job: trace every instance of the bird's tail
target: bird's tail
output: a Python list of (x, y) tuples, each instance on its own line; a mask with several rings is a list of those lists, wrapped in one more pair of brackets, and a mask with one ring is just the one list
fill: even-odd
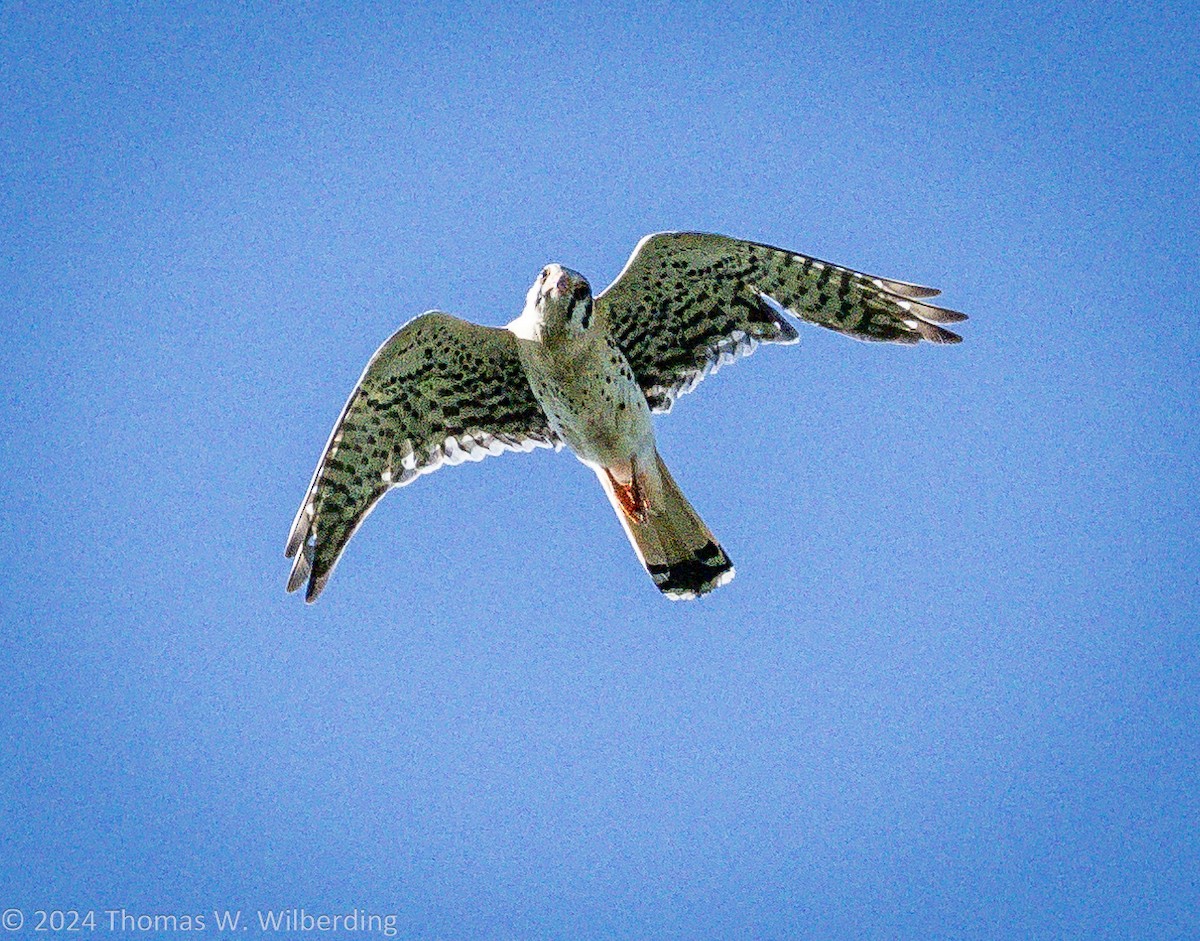
[(658, 588), (671, 600), (694, 599), (732, 580), (735, 572), (732, 562), (678, 487), (662, 459), (655, 451), (655, 466), (644, 468), (634, 465), (631, 484), (623, 485), (604, 469), (596, 472), (640, 560)]

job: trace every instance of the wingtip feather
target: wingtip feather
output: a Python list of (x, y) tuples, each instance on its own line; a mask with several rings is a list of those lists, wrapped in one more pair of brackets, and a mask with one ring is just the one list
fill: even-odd
[(896, 280), (876, 277), (874, 280), (884, 289), (899, 296), (910, 299), (930, 298), (942, 294), (939, 289)]
[(962, 342), (962, 336), (934, 324), (921, 320), (917, 320), (915, 328), (922, 338), (932, 343), (945, 344), (954, 344)]
[(942, 324), (963, 322), (969, 320), (968, 315), (958, 311), (924, 304), (921, 307), (921, 316), (925, 319)]
[(295, 560), (291, 569), (286, 587), (288, 593), (296, 591), (307, 579), (311, 570), (311, 559), (308, 551), (302, 551), (295, 556)]
[(323, 590), (328, 580), (330, 573), (326, 573), (318, 577), (311, 578), (307, 587), (304, 598), (306, 604), (311, 604), (315, 602)]

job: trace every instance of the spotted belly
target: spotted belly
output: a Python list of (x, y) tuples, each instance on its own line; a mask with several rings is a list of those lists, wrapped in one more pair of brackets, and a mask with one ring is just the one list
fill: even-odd
[(601, 346), (594, 356), (578, 357), (571, 361), (568, 368), (553, 368), (558, 364), (548, 363), (549, 368), (530, 369), (531, 385), (554, 429), (581, 460), (588, 464), (609, 467), (627, 464), (631, 456), (654, 446), (650, 413), (645, 397), (619, 350), (613, 355), (608, 346)]

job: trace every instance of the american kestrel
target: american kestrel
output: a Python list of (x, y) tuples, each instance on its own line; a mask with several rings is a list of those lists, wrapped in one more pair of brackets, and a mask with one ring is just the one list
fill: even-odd
[(285, 554), (295, 559), (286, 589), (291, 592), (307, 581), (306, 601), (319, 596), (352, 534), (385, 493), (439, 467), (513, 450), (567, 446), (596, 473), (638, 557), (660, 591), (672, 600), (696, 598), (730, 581), (735, 573), (730, 559), (675, 483), (656, 447), (651, 414), (666, 411), (710, 373), (768, 343), (789, 344), (799, 337), (787, 314), (865, 341), (956, 343), (962, 338), (937, 324), (964, 321), (967, 316), (923, 302), (938, 290), (865, 274), (772, 246), (710, 234), (665, 232), (643, 237), (616, 280), (595, 298), (585, 277), (556, 263), (545, 267), (530, 289), (522, 313), (504, 329), (477, 325), (436, 310), (424, 313), (402, 327), (374, 353), (338, 419), (292, 527)]

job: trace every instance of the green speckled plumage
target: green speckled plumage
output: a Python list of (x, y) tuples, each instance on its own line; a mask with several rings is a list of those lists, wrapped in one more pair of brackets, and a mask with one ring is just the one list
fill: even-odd
[(959, 342), (960, 337), (936, 325), (966, 320), (965, 315), (919, 302), (919, 298), (935, 296), (936, 290), (867, 275), (768, 245), (701, 233), (659, 233), (643, 239), (617, 280), (596, 299), (597, 316), (606, 323), (625, 353), (654, 411), (668, 411), (677, 396), (691, 390), (708, 372), (751, 352), (760, 343), (790, 343), (799, 338), (794, 328), (780, 313), (782, 309), (801, 319), (864, 340), (915, 343), (923, 339), (941, 343)]
[(649, 413), (665, 411), (709, 373), (767, 343), (794, 343), (799, 335), (787, 315), (866, 341), (955, 343), (961, 338), (937, 325), (965, 320), (965, 315), (923, 302), (937, 290), (860, 273), (768, 245), (701, 233), (658, 233), (642, 239), (617, 279), (595, 299), (585, 278), (559, 266), (548, 266), (529, 292), (524, 312), (505, 329), (478, 326), (435, 310), (415, 318), (384, 343), (371, 359), (336, 424), (293, 525), (285, 554), (295, 558), (287, 590), (307, 584), (306, 599), (312, 601), (322, 590), (352, 534), (384, 493), (438, 467), (512, 450), (567, 445), (597, 473), (647, 571), (668, 598), (696, 597), (732, 579), (733, 565), (675, 484), (656, 449)]
[(296, 558), (288, 586), (292, 591), (308, 580), (307, 600), (319, 595), (346, 543), (378, 500), (393, 486), (400, 486), (438, 467), (512, 450), (559, 446), (520, 366), (514, 335), (503, 329), (475, 325), (441, 312), (428, 312), (405, 325), (376, 351), (346, 404), (323, 455), (292, 528), (286, 554)]

